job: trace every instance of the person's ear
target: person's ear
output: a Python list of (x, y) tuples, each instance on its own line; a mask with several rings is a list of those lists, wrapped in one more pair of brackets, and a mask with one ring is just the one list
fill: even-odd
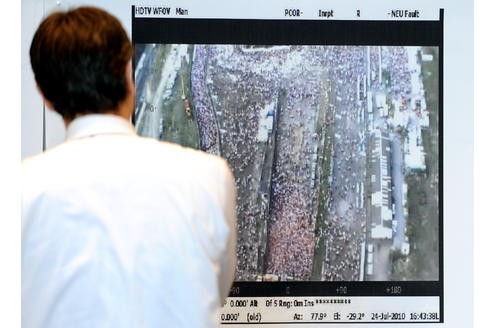
[(126, 91), (126, 96), (123, 103), (121, 107), (121, 115), (126, 119), (131, 120), (135, 105), (135, 101), (136, 93), (134, 80), (133, 75), (134, 71), (133, 73), (132, 59), (128, 61), (125, 69)]
[(133, 76), (133, 72), (132, 59), (130, 59), (127, 64), (125, 70), (126, 80), (127, 88), (133, 90), (127, 90), (133, 92), (135, 91), (134, 79)]

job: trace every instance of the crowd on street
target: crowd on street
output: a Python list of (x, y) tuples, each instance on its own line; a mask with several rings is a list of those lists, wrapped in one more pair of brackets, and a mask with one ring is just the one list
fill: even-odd
[[(226, 158), (234, 172), (238, 192), (237, 205), (238, 228), (236, 280), (253, 280), (259, 273), (290, 277), (295, 280), (309, 280), (312, 273), (316, 240), (324, 237), (326, 248), (323, 266), (324, 280), (341, 281), (359, 280), (361, 256), (361, 245), (366, 239), (366, 214), (364, 185), (366, 185), (366, 155), (367, 131), (363, 111), (366, 104), (363, 89), (369, 81), (370, 88), (379, 88), (378, 79), (380, 60), (389, 61), (392, 95), (406, 99), (410, 92), (405, 51), (402, 47), (392, 47), (384, 59), (379, 56), (379, 47), (345, 46), (305, 46), (249, 47), (234, 45), (195, 45), (191, 76), (194, 109), (199, 131), (201, 149), (218, 154)], [(329, 195), (324, 214), (326, 225), (315, 237), (315, 221), (318, 205), (318, 193), (322, 184), (328, 184)], [(259, 138), (260, 122), (265, 118), (267, 105), (275, 117), (271, 132), (277, 133), (263, 142)], [(324, 116), (332, 123), (325, 133), (332, 136), (331, 154), (322, 154), (323, 132), (318, 130)], [(322, 181), (322, 157), (330, 157), (331, 163), (328, 181)], [(372, 80), (367, 81), (368, 71), (368, 67), (374, 72)], [(268, 155), (273, 149), (273, 157)], [(264, 226), (266, 231), (259, 230)]]

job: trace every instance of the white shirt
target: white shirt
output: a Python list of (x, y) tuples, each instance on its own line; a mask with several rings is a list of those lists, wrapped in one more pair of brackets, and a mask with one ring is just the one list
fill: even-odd
[(234, 276), (235, 256), (235, 189), (232, 175), (225, 161), (219, 157), (175, 145), (137, 136), (131, 124), (118, 116), (110, 115), (87, 115), (74, 120), (68, 127), (66, 142), (22, 163), (22, 327), (119, 327), (213, 327), (219, 324), (219, 305), (227, 295)]

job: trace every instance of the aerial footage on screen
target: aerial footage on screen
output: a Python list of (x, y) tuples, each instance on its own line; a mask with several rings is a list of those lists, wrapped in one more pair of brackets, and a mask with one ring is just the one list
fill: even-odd
[(387, 46), (278, 46), (174, 44), (136, 44), (135, 73), (137, 96), (134, 120), (138, 134), (197, 148), (224, 157), (233, 170), (238, 191), (237, 206), (238, 231), (236, 281), (433, 281), (439, 279), (439, 47)]

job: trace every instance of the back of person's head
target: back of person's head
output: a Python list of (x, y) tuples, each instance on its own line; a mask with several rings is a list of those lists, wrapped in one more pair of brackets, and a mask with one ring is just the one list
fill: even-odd
[(80, 115), (95, 113), (104, 113), (113, 111), (126, 98), (128, 87), (126, 77), (126, 67), (132, 56), (132, 45), (122, 25), (115, 17), (103, 10), (92, 7), (82, 7), (66, 12), (55, 12), (44, 19), (38, 28), (31, 43), (30, 51), (31, 63), (35, 78), (39, 88), (45, 98), (64, 119), (71, 120)]

